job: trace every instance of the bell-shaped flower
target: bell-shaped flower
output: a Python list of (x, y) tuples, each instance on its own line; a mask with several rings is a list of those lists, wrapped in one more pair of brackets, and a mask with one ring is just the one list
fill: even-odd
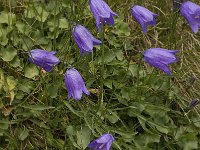
[(82, 93), (84, 93), (88, 95), (91, 93), (87, 90), (87, 89), (84, 82), (82, 77), (76, 69), (72, 68), (71, 68), (67, 70), (64, 76), (65, 81), (65, 85), (67, 89), (68, 93), (68, 98), (69, 100), (72, 96), (75, 100), (80, 100), (82, 96)]
[(197, 33), (200, 26), (200, 6), (192, 2), (188, 1), (183, 3), (182, 4), (180, 10), (181, 15), (186, 19), (189, 24), (191, 28), (194, 33)]
[(152, 25), (152, 26), (156, 25), (156, 22), (155, 17), (158, 16), (158, 15), (150, 11), (144, 7), (136, 5), (132, 7), (131, 10), (131, 12), (134, 19), (135, 17), (135, 19), (141, 26), (144, 33), (148, 32), (147, 31), (147, 27), (148, 25)]
[(45, 50), (39, 49), (34, 49), (30, 51), (30, 54), (28, 60), (32, 63), (33, 63), (38, 66), (42, 68), (46, 71), (48, 72), (52, 71), (53, 66), (59, 64), (60, 62), (60, 60), (55, 56), (53, 56), (57, 53), (55, 51), (51, 51), (51, 52)]
[(169, 50), (161, 48), (153, 48), (146, 50), (144, 53), (144, 61), (151, 65), (152, 66), (156, 67), (157, 68), (158, 68), (166, 73), (166, 74), (171, 75), (171, 72), (168, 66), (169, 64), (177, 62), (179, 60), (176, 57), (176, 53), (180, 51), (176, 50)]
[(101, 24), (103, 24), (114, 25), (114, 21), (113, 16), (119, 16), (114, 12), (113, 12), (107, 4), (102, 0), (90, 0), (90, 8), (94, 17), (96, 20), (96, 25), (98, 29), (98, 31), (101, 31)]
[(189, 103), (188, 108), (189, 110), (193, 108), (198, 105), (199, 105), (200, 101), (199, 99), (194, 99)]
[(81, 55), (82, 53), (86, 53), (86, 54), (93, 51), (93, 47), (94, 45), (98, 45), (101, 44), (101, 41), (93, 37), (93, 36), (84, 26), (80, 25), (76, 25), (73, 30), (73, 34), (74, 40), (78, 47), (79, 47)]
[(110, 150), (110, 148), (114, 140), (114, 137), (110, 134), (103, 134), (103, 135), (98, 138), (99, 139), (94, 140), (90, 143), (88, 144), (88, 148), (90, 148), (94, 150)]

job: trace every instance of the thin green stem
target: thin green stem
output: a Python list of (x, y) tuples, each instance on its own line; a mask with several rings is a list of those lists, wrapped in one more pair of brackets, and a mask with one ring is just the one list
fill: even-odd
[(104, 98), (104, 87), (103, 89), (104, 81), (104, 54), (105, 56), (104, 51), (104, 42), (103, 44), (104, 38), (104, 27), (102, 24), (101, 29), (102, 29), (101, 34), (101, 39), (102, 43), (100, 48), (101, 52), (101, 57), (102, 61), (101, 68), (101, 82), (100, 80), (101, 84), (100, 82), (101, 88), (101, 96), (100, 99), (101, 97), (100, 104), (100, 108), (103, 104)]

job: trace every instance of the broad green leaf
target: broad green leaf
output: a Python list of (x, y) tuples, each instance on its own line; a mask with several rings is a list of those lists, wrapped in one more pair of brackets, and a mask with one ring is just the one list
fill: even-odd
[(52, 85), (47, 88), (47, 91), (51, 98), (56, 98), (58, 94), (58, 91), (59, 87), (57, 83), (56, 85)]
[(1, 56), (4, 61), (9, 61), (13, 60), (13, 59), (17, 54), (17, 50), (15, 48), (11, 47), (8, 47), (4, 49), (3, 47), (0, 52)]
[(122, 61), (124, 59), (124, 55), (122, 51), (123, 50), (116, 50), (115, 53), (117, 57), (118, 60)]
[(16, 25), (17, 28), (19, 32), (24, 34), (27, 35), (31, 32), (32, 29), (30, 28), (32, 27), (27, 24), (25, 24), (21, 22), (17, 22)]
[(130, 35), (130, 29), (128, 23), (123, 22), (120, 22), (116, 23), (114, 31), (113, 29), (112, 32), (120, 36), (125, 36), (123, 35), (128, 36)]
[[(6, 37), (6, 33), (4, 31), (3, 33), (0, 37), (0, 43), (2, 46), (6, 46), (8, 42), (8, 38)], [(1, 34), (1, 30), (0, 32)]]
[(30, 93), (32, 91), (34, 87), (34, 83), (28, 80), (28, 79), (26, 80), (21, 80), (21, 81), (18, 86), (18, 89), (26, 93)]
[(11, 65), (14, 67), (20, 67), (22, 70), (22, 65), (20, 60), (19, 57), (15, 57), (11, 62)]
[(13, 76), (7, 76), (6, 80), (7, 86), (7, 90), (6, 91), (8, 92), (14, 90), (15, 86), (16, 88), (17, 82)]
[(91, 137), (90, 139), (91, 134), (91, 130), (87, 127), (85, 125), (82, 129), (81, 127), (81, 130), (77, 132), (77, 144), (80, 145), (84, 150), (87, 146), (89, 142), (90, 144)]
[(33, 6), (31, 6), (27, 9), (26, 9), (25, 13), (28, 18), (34, 18), (39, 21), (44, 22), (45, 22), (49, 14), (50, 13), (46, 11), (45, 8), (41, 7), (42, 6), (37, 5), (37, 7)]
[(27, 65), (24, 69), (24, 73), (25, 77), (30, 78), (32, 78), (36, 76), (37, 75), (39, 75), (39, 71), (37, 67), (35, 66), (37, 65), (31, 64)]
[(1, 17), (0, 22), (1, 23), (5, 23), (9, 25), (11, 25), (16, 22), (16, 18), (15, 14), (8, 12), (2, 11), (0, 14), (0, 19)]
[(134, 78), (135, 77), (138, 75), (138, 65), (132, 64), (130, 64), (128, 70), (129, 68), (129, 70)]
[(67, 19), (63, 18), (60, 18), (59, 21), (59, 28), (64, 29), (68, 29), (68, 23)]
[(109, 121), (114, 124), (115, 123), (120, 119), (117, 113), (118, 112), (111, 112), (110, 110), (109, 114), (108, 114), (104, 117), (108, 118)]
[(111, 89), (112, 89), (112, 80), (105, 80), (104, 83), (104, 85)]
[(72, 142), (73, 146), (79, 149), (80, 149), (80, 147), (75, 140), (74, 136), (75, 136), (77, 132), (74, 128), (74, 127), (70, 125), (66, 127), (66, 131), (71, 142)]

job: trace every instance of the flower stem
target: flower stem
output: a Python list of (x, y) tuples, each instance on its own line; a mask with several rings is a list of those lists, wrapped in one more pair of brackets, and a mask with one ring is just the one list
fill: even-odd
[(101, 29), (101, 33), (100, 34), (102, 43), (100, 48), (101, 52), (102, 63), (101, 66), (101, 85), (100, 83), (101, 87), (101, 94), (100, 99), (101, 97), (100, 104), (100, 108), (103, 104), (104, 98), (104, 91), (103, 87), (104, 83), (104, 42), (103, 44), (104, 38), (104, 27), (102, 24)]

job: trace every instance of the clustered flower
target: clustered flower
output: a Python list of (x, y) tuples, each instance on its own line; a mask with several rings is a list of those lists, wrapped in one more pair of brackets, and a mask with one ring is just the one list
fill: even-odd
[[(151, 48), (144, 51), (144, 61), (150, 65), (161, 70), (168, 75), (172, 75), (170, 69), (168, 65), (177, 62), (176, 53), (180, 51), (176, 50), (169, 50), (162, 48)], [(74, 68), (69, 68), (64, 75), (65, 85), (68, 92), (68, 100), (72, 97), (76, 100), (80, 100), (82, 96), (82, 92), (89, 96), (90, 93), (86, 87), (83, 79), (79, 72)], [(114, 21), (113, 17), (118, 15), (110, 9), (110, 7), (102, 0), (89, 0), (90, 8), (93, 15), (96, 20), (96, 24), (98, 31), (101, 31), (103, 24), (114, 25)], [(74, 40), (76, 44), (79, 48), (81, 54), (87, 54), (93, 51), (93, 47), (96, 45), (100, 45), (102, 42), (94, 37), (84, 26), (78, 24), (74, 26), (73, 33)], [(196, 4), (189, 1), (183, 2), (185, 0), (174, 0), (174, 5), (180, 5), (180, 12), (182, 16), (186, 19), (194, 33), (197, 33), (200, 26), (200, 6)], [(52, 71), (54, 65), (60, 64), (60, 60), (55, 56), (56, 52), (54, 51), (50, 52), (45, 50), (39, 49), (34, 49), (30, 51), (28, 60), (48, 72)], [(152, 26), (156, 26), (156, 21), (155, 19), (158, 15), (152, 12), (146, 8), (138, 5), (134, 5), (131, 9), (131, 13), (133, 17), (140, 25), (142, 29), (143, 33), (147, 34), (147, 26), (151, 25)], [(97, 150), (109, 150), (115, 138), (110, 134), (106, 133), (108, 134), (104, 134), (97, 139), (88, 144), (88, 147)], [(192, 107), (198, 103), (195, 101), (190, 103), (190, 107)]]

